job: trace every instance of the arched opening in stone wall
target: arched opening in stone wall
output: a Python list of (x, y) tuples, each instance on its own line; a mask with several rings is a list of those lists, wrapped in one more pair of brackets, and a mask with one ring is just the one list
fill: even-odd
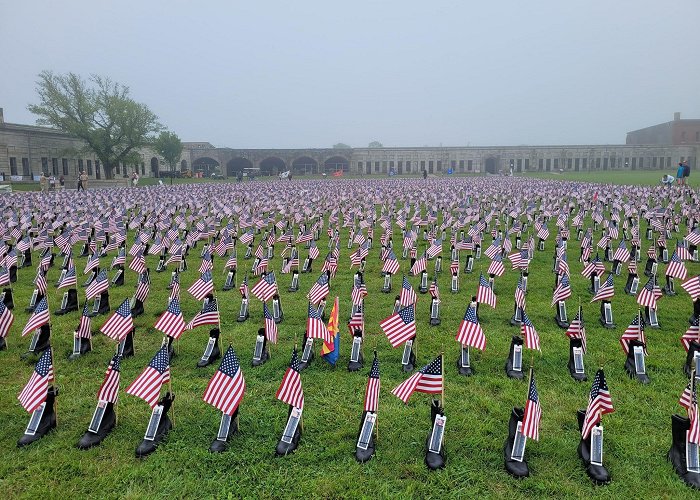
[(349, 172), (349, 161), (345, 158), (341, 156), (334, 156), (327, 159), (324, 163), (324, 171), (327, 173), (332, 173), (338, 171)]
[(186, 160), (182, 160), (180, 164), (180, 169), (182, 173), (188, 169), (188, 163)]
[(247, 168), (248, 169), (252, 169), (253, 165), (251, 161), (245, 158), (237, 157), (230, 160), (226, 165), (226, 173), (228, 177), (237, 177), (239, 173), (245, 172)]
[(496, 174), (498, 169), (497, 166), (497, 162), (496, 158), (492, 157), (486, 159), (484, 164), (485, 166), (485, 172), (492, 174)]
[(281, 159), (277, 157), (268, 157), (260, 162), (260, 175), (270, 176), (271, 175), (276, 175), (287, 170), (285, 162)]
[(202, 172), (203, 177), (210, 177), (213, 172), (219, 168), (219, 162), (209, 157), (203, 157), (193, 161), (192, 166), (193, 173)]
[(292, 171), (294, 175), (307, 175), (318, 174), (318, 162), (315, 160), (307, 156), (303, 156), (296, 159), (292, 161)]

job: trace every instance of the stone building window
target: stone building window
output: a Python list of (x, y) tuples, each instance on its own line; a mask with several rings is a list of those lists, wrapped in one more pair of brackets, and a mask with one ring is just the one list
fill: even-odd
[(529, 159), (525, 159), (525, 161), (524, 166), (526, 171), (529, 170), (530, 166), (530, 161)]
[(100, 162), (97, 160), (95, 160), (95, 175), (96, 179), (101, 179)]
[(428, 163), (428, 169), (429, 173), (433, 173), (434, 171), (434, 161), (432, 160), (431, 159)]
[(544, 166), (544, 161), (543, 159), (539, 159), (538, 162), (538, 170), (541, 171), (543, 170)]
[(671, 157), (667, 157), (666, 160), (666, 167), (669, 168), (671, 167)]
[(69, 174), (68, 160), (65, 158), (63, 158), (62, 161), (62, 174), (65, 176)]
[(569, 171), (572, 167), (573, 160), (572, 158), (568, 158), (567, 161), (567, 169), (569, 169)]
[(410, 161), (406, 161), (406, 173), (411, 173), (411, 161), (409, 160)]
[(459, 160), (459, 170), (460, 172), (464, 172), (465, 170), (465, 161), (463, 160)]
[(468, 171), (473, 171), (473, 160), (468, 160), (467, 163), (467, 167)]
[(420, 162), (421, 170), (425, 170), (426, 164), (426, 162), (424, 161), (422, 161)]
[(83, 159), (79, 159), (78, 158), (77, 163), (78, 172), (82, 171), (84, 167), (84, 163)]
[(30, 167), (28, 158), (24, 157), (23, 159), (22, 157), (22, 175), (25, 176), (30, 176), (32, 175)]
[(46, 157), (42, 157), (41, 160), (41, 166), (42, 172), (46, 175), (48, 175), (48, 158)]
[(17, 172), (17, 161), (16, 157), (10, 157), (9, 159), (10, 171), (10, 175), (18, 175)]
[(58, 175), (58, 159), (56, 158), (52, 158), (52, 175)]
[(93, 169), (92, 160), (87, 160), (87, 174), (90, 176), (94, 175), (93, 174)]
[(439, 160), (437, 162), (437, 171), (440, 172), (442, 171), (442, 162), (443, 161)]
[(588, 164), (587, 160), (588, 160), (587, 158), (583, 158), (582, 161), (582, 165), (583, 169), (587, 169), (588, 168)]
[(145, 175), (145, 165), (142, 161), (141, 166), (141, 174), (144, 175)]

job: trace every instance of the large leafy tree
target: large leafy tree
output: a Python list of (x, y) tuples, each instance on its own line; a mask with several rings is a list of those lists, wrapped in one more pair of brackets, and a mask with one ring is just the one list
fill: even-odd
[(54, 127), (87, 143), (85, 150), (94, 153), (103, 165), (105, 178), (113, 178), (113, 168), (121, 162), (128, 161), (138, 149), (152, 143), (155, 135), (163, 129), (156, 115), (144, 104), (135, 101), (129, 95), (129, 88), (106, 77), (93, 75), (87, 81), (75, 74), (57, 75), (50, 71), (44, 71), (39, 74), (36, 90), (40, 102), (28, 106), (28, 110), (38, 116), (37, 124)]
[(162, 131), (152, 144), (153, 149), (161, 156), (163, 157), (170, 167), (171, 181), (175, 170), (175, 165), (180, 159), (183, 150), (183, 146), (181, 140), (175, 133), (167, 131)]

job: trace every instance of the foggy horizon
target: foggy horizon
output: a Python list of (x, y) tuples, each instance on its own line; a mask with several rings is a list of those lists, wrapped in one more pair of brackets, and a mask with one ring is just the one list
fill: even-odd
[(686, 0), (671, 3), (624, 0), (616, 2), (595, 1), (577, 5), (547, 0), (525, 5), (511, 0), (482, 5), (470, 2), (362, 1), (336, 5), (314, 0), (292, 4), (276, 1), (254, 4), (171, 1), (100, 3), (70, 0), (58, 4), (44, 0), (27, 3), (0, 0), (0, 29), (6, 68), (0, 81), (0, 103), (7, 123), (36, 124), (26, 105), (37, 102), (35, 83), (40, 71), (104, 75), (131, 88), (131, 97), (147, 106), (185, 142), (208, 142), (223, 148), (327, 148), (340, 141), (356, 148), (377, 140), (385, 146), (423, 147), (624, 144), (626, 132), (673, 120), (673, 113), (700, 120), (700, 96), (696, 90), (700, 72), (690, 19), (700, 19), (700, 1)]

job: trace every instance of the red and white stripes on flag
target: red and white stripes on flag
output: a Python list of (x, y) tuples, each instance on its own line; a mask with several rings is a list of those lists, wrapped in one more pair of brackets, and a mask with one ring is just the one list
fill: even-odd
[(526, 437), (536, 440), (539, 440), (539, 430), (542, 413), (542, 411), (535, 382), (534, 372), (531, 368), (530, 381), (527, 400), (524, 409), (522, 424), (522, 434)]
[(596, 373), (591, 389), (589, 400), (582, 428), (582, 435), (583, 439), (587, 439), (593, 427), (601, 421), (602, 415), (613, 412), (614, 410), (613, 404), (605, 378), (603, 370), (599, 369)]
[(379, 363), (376, 351), (375, 353), (371, 369), (369, 373), (365, 396), (364, 407), (364, 411), (373, 412), (377, 412), (378, 406), (378, 399), (381, 385), (380, 378)]
[(134, 326), (129, 299), (125, 299), (122, 303), (101, 328), (100, 331), (109, 337), (120, 342), (133, 330)]
[(103, 401), (112, 403), (116, 403), (118, 395), (120, 380), (120, 369), (121, 355), (117, 354), (111, 359), (106, 371), (104, 379), (98, 391), (97, 398), (98, 401)]
[(199, 300), (203, 300), (209, 294), (213, 293), (214, 289), (212, 275), (210, 271), (205, 271), (207, 272), (202, 273), (199, 279), (194, 282), (188, 289), (188, 291), (195, 299)]
[(153, 328), (162, 332), (166, 335), (173, 338), (178, 339), (186, 328), (186, 324), (180, 307), (178, 299), (172, 299), (167, 309), (160, 317)]
[(230, 345), (225, 354), (217, 371), (210, 380), (203, 396), (203, 400), (229, 416), (234, 414), (243, 397), (246, 387), (239, 361), (232, 347)]
[(475, 309), (468, 305), (463, 319), (460, 325), (455, 339), (461, 344), (476, 348), (482, 351), (485, 349), (486, 342), (486, 338), (478, 320)]
[(275, 397), (279, 400), (299, 409), (303, 409), (304, 403), (304, 395), (299, 370), (300, 364), (296, 349), (294, 348), (290, 364), (284, 375)]
[(14, 321), (14, 316), (11, 310), (5, 306), (4, 302), (0, 302), (0, 338), (4, 338), (8, 335), (10, 327), (11, 327)]
[(49, 384), (54, 381), (54, 372), (52, 362), (52, 349), (46, 349), (39, 359), (28, 382), (18, 396), (18, 399), (27, 412), (31, 413), (44, 403), (47, 397)]
[(170, 381), (170, 374), (168, 345), (164, 344), (159, 350), (148, 365), (134, 382), (126, 389), (126, 393), (141, 398), (153, 408), (157, 405), (162, 385)]
[(402, 344), (416, 335), (416, 327), (414, 306), (409, 306), (398, 311), (380, 322), (380, 327), (384, 332), (393, 348)]
[(435, 360), (421, 369), (395, 388), (392, 393), (405, 403), (407, 403), (411, 395), (415, 392), (434, 394), (442, 393), (443, 387), (442, 356), (438, 356)]

